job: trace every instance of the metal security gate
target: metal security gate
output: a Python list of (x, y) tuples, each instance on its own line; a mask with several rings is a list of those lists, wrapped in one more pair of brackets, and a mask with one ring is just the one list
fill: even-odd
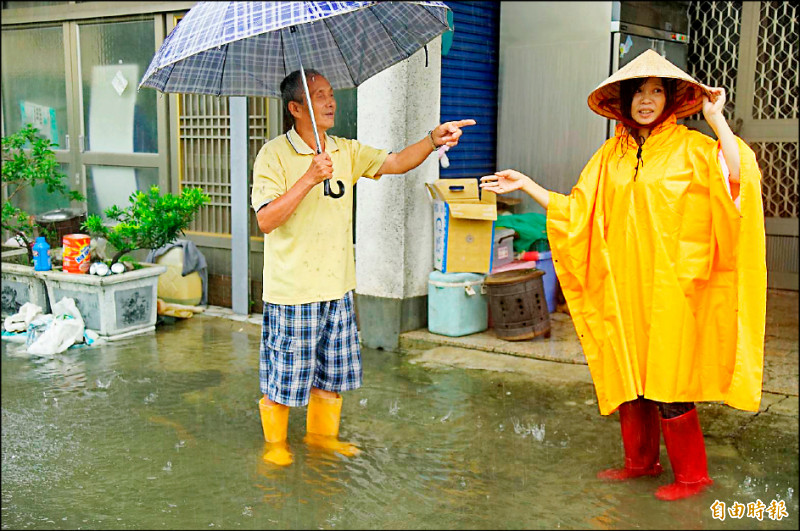
[[(187, 231), (200, 245), (229, 248), (232, 229), (230, 156), (231, 146), (229, 98), (195, 94), (178, 94), (169, 96), (175, 100), (174, 131), (172, 151), (175, 155), (172, 174), (178, 176), (172, 187), (179, 192), (183, 187), (200, 187), (210, 196), (211, 201), (202, 207)], [(247, 97), (248, 128), (248, 156), (247, 167), (252, 168), (257, 153), (266, 142), (278, 134), (280, 110), (277, 100), (263, 97)], [(251, 237), (264, 238), (259, 230), (255, 213), (250, 211), (249, 232)], [(172, 16), (167, 31), (172, 30), (184, 14)], [(250, 181), (253, 176), (248, 172)]]
[[(767, 238), (768, 286), (772, 288), (798, 290), (798, 78), (798, 43), (800, 39), (796, 5), (778, 1), (758, 2), (691, 2), (689, 9), (691, 36), (689, 58), (690, 74), (705, 83), (724, 87), (728, 94), (725, 113), (735, 133), (745, 140), (755, 152), (762, 172), (762, 189)], [(702, 115), (698, 114), (686, 123), (703, 129)]]
[[(201, 187), (211, 198), (210, 203), (201, 208), (188, 230), (194, 235), (217, 236), (227, 237), (231, 232), (230, 139), (229, 99), (197, 94), (176, 94), (178, 125), (177, 129), (179, 189), (183, 187)], [(248, 97), (249, 144), (247, 165), (251, 169), (259, 149), (277, 133), (270, 128), (269, 103), (267, 98)], [(251, 212), (250, 236), (263, 237), (258, 228), (255, 214)]]
[(477, 125), (466, 128), (457, 148), (448, 153), (450, 167), (440, 169), (440, 178), (476, 178), (495, 172), (496, 150), (497, 99), (500, 2), (446, 2), (453, 12), (454, 33), (449, 51), (443, 51), (441, 67), (441, 122), (471, 118), (476, 120)]

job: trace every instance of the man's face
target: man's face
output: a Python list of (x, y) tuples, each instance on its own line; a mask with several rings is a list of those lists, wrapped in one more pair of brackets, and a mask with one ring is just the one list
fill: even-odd
[[(309, 92), (314, 110), (317, 127), (324, 131), (333, 127), (336, 108), (336, 102), (334, 96), (333, 90), (329, 82), (322, 75), (313, 75), (307, 77)], [(295, 116), (296, 120), (304, 122), (311, 126), (311, 119), (305, 104), (305, 95), (303, 92), (302, 101), (302, 105), (298, 105), (299, 116)]]

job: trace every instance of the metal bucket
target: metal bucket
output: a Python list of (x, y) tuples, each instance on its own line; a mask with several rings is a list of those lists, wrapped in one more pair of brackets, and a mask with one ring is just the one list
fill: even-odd
[(67, 235), (80, 232), (82, 224), (86, 221), (86, 213), (67, 208), (63, 208), (46, 212), (34, 217), (36, 224), (52, 233), (46, 237), (48, 244), (54, 249), (61, 246), (63, 237)]

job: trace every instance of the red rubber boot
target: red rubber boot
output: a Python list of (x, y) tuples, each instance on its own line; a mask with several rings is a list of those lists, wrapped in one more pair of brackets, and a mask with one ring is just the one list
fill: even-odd
[(697, 494), (713, 483), (707, 473), (707, 462), (703, 436), (695, 407), (688, 412), (675, 418), (661, 420), (665, 443), (675, 478), (675, 482), (658, 488), (655, 493), (656, 497), (662, 500), (670, 501), (684, 498)]
[(600, 479), (616, 481), (630, 479), (642, 476), (657, 476), (663, 471), (659, 461), (660, 445), (659, 413), (657, 406), (654, 402), (640, 398), (635, 400), (623, 403), (619, 408), (620, 425), (625, 455), (625, 467), (603, 470), (596, 475)]

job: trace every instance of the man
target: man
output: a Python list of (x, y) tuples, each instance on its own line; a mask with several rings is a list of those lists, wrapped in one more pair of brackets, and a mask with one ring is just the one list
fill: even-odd
[[(354, 445), (337, 440), (342, 403), (341, 392), (361, 387), (362, 372), (352, 293), (355, 286), (355, 269), (352, 241), (353, 184), (362, 176), (377, 179), (384, 174), (402, 174), (418, 166), (440, 145), (456, 146), (462, 133), (461, 127), (476, 124), (473, 119), (440, 124), (421, 140), (397, 153), (391, 154), (350, 139), (328, 136), (325, 132), (334, 126), (336, 103), (331, 85), (317, 70), (306, 70), (310, 98), (316, 121), (321, 153), (316, 154), (316, 141), (299, 70), (289, 74), (281, 83), (285, 133), (264, 145), (255, 160), (252, 205), (257, 214), (259, 228), (265, 233), (264, 308), (259, 373), (262, 396), (259, 407), (267, 450), (263, 459), (278, 465), (289, 465), (293, 460), (286, 441), (289, 407), (308, 405), (306, 443), (350, 456), (360, 452)], [(330, 178), (334, 192), (338, 192), (338, 181), (344, 183), (344, 196), (336, 198), (324, 195), (321, 183)]]

